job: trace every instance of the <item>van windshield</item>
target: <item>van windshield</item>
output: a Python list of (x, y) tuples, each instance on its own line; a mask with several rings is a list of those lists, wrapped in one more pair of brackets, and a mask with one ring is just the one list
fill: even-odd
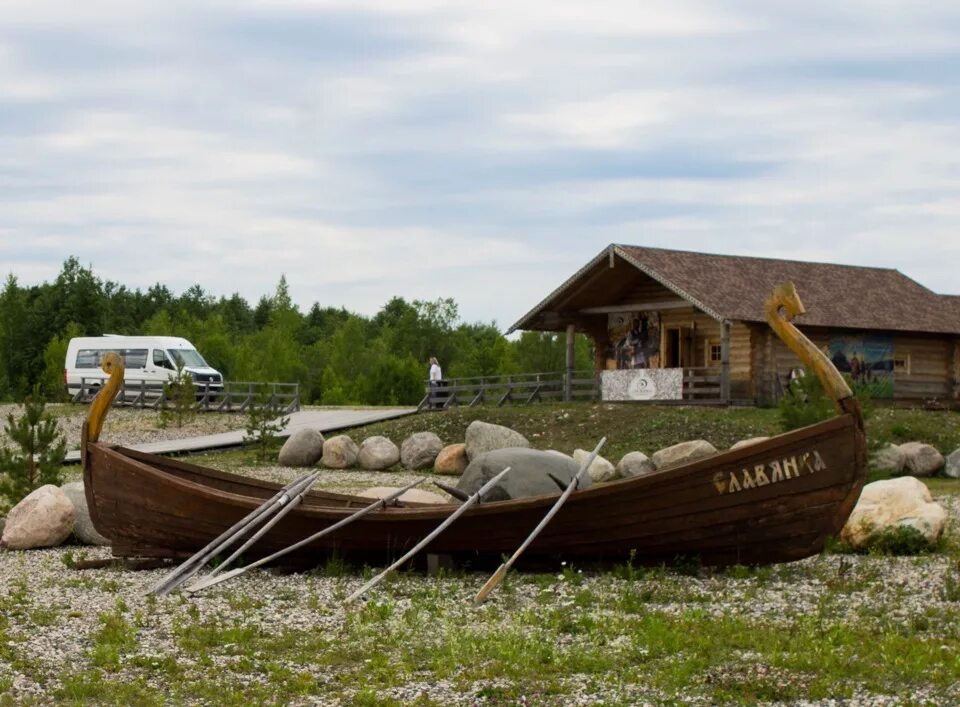
[(168, 349), (167, 352), (170, 358), (182, 366), (187, 367), (209, 367), (198, 351), (189, 349)]

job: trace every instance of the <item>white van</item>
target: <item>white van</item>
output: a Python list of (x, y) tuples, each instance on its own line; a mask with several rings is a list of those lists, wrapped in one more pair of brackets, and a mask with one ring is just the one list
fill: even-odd
[(187, 340), (180, 337), (105, 335), (100, 337), (80, 337), (69, 340), (65, 363), (64, 376), (68, 394), (72, 397), (83, 391), (85, 398), (88, 393), (95, 393), (108, 375), (101, 368), (102, 357), (111, 350), (124, 358), (126, 397), (136, 396), (143, 390), (155, 397), (176, 370), (177, 363), (182, 363), (184, 370), (191, 375), (199, 395), (205, 392), (220, 393), (223, 387), (223, 378), (220, 372), (209, 366), (193, 345)]

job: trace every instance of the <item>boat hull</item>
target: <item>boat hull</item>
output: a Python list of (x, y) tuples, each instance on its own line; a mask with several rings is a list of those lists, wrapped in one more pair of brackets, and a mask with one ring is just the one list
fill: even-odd
[[(796, 560), (819, 552), (829, 537), (838, 535), (860, 494), (866, 471), (866, 444), (859, 415), (850, 413), (752, 445), (647, 475), (599, 485), (574, 493), (526, 552), (526, 559), (615, 560), (633, 557), (639, 563), (671, 562), (679, 556), (695, 558), (708, 565), (759, 564)], [(275, 493), (277, 485), (100, 443), (88, 443), (84, 453), (84, 472), (87, 500), (95, 528), (112, 542), (115, 555), (133, 557), (180, 557), (192, 554)], [(556, 501), (558, 494), (481, 504), (467, 511), (424, 550), (429, 552), (496, 561), (515, 550)], [(331, 553), (368, 558), (395, 556), (416, 544), (454, 510), (454, 505), (390, 507), (373, 513), (308, 546), (290, 558), (300, 562), (318, 562)], [(247, 553), (253, 558), (284, 548), (348, 516), (372, 501), (345, 495), (313, 491)]]

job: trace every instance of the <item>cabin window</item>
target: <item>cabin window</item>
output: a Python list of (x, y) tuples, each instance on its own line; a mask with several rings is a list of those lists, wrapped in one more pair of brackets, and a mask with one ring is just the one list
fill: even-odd
[(906, 375), (910, 375), (910, 357), (908, 353), (907, 355), (894, 355), (893, 364), (894, 374), (898, 373)]
[(720, 343), (716, 342), (708, 341), (706, 345), (705, 353), (706, 363), (707, 366), (715, 366), (720, 364), (722, 360), (722, 347)]

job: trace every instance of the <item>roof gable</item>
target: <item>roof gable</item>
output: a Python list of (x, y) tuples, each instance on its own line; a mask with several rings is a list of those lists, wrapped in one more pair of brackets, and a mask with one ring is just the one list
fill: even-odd
[(576, 283), (578, 277), (605, 255), (617, 255), (710, 315), (721, 319), (765, 322), (763, 303), (773, 288), (787, 280), (795, 283), (807, 310), (802, 319), (803, 325), (858, 329), (942, 333), (960, 333), (960, 297), (938, 295), (894, 269), (878, 268), (741, 256), (722, 255), (624, 245), (611, 245), (513, 326), (521, 329), (540, 310)]

